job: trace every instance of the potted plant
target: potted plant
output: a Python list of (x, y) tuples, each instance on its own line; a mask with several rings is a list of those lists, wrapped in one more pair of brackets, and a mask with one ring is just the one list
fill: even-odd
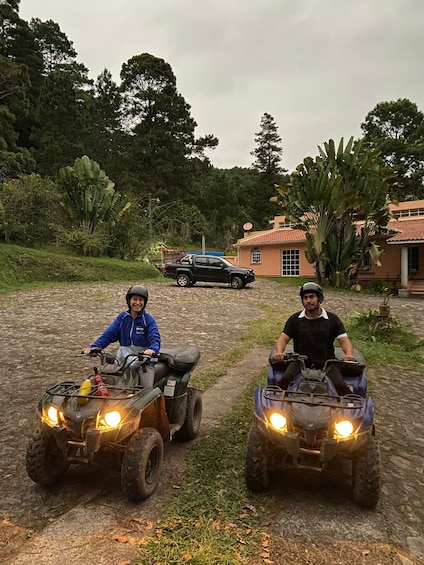
[(382, 288), (383, 294), (383, 298), (379, 308), (380, 316), (383, 317), (388, 317), (390, 314), (390, 307), (389, 303), (392, 296), (392, 293), (390, 289), (386, 287)]

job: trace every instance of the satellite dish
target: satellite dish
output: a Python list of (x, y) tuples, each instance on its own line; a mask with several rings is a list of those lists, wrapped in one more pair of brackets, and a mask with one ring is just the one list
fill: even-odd
[(249, 222), (246, 222), (243, 226), (244, 231), (249, 231), (253, 228), (253, 224)]

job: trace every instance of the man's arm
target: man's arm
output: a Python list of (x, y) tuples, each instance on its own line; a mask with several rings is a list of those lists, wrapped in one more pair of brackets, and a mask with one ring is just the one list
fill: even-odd
[(343, 350), (344, 354), (344, 360), (347, 361), (355, 361), (355, 358), (353, 354), (353, 346), (349, 338), (345, 335), (346, 336), (339, 337), (338, 340), (340, 345)]
[(286, 334), (283, 331), (279, 337), (276, 343), (275, 350), (276, 348), (275, 354), (274, 352), (273, 359), (276, 360), (282, 360), (284, 357), (284, 352), (287, 345), (291, 338)]

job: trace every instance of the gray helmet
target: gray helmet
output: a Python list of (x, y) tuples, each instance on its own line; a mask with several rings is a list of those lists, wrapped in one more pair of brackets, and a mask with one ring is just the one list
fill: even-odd
[(306, 282), (300, 289), (300, 293), (299, 293), (302, 300), (305, 293), (314, 293), (318, 296), (318, 300), (321, 304), (324, 300), (324, 296), (321, 286), (314, 282)]
[(132, 286), (131, 286), (127, 292), (126, 295), (126, 301), (129, 308), (130, 306), (130, 301), (131, 297), (136, 295), (144, 298), (144, 308), (146, 307), (148, 300), (148, 292), (145, 286), (137, 284), (136, 284)]

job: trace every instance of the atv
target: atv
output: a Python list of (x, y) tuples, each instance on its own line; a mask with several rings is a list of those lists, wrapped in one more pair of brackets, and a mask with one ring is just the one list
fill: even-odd
[[(270, 484), (271, 474), (289, 468), (304, 468), (334, 474), (352, 486), (354, 500), (360, 505), (371, 508), (377, 505), (380, 493), (380, 454), (375, 435), (374, 416), (375, 406), (371, 397), (367, 395), (367, 379), (363, 357), (358, 351), (354, 350), (355, 362), (343, 361), (342, 348), (335, 348), (336, 359), (328, 360), (322, 370), (305, 368), (306, 357), (293, 353), (288, 347), (283, 361), (273, 361), (274, 349), (269, 356), (270, 365), (267, 376), (267, 386), (258, 386), (255, 391), (255, 401), (254, 420), (249, 432), (245, 465), (245, 479), (247, 487), (253, 491), (265, 490)], [(339, 396), (332, 382), (326, 375), (331, 364), (337, 364), (352, 394)], [(285, 369), (290, 361), (299, 361), (301, 371), (285, 391), (278, 384)]]
[(26, 455), (26, 468), (30, 479), (46, 488), (62, 479), (71, 464), (101, 464), (107, 454), (117, 456), (120, 467), (122, 488), (129, 500), (137, 501), (150, 497), (159, 482), (165, 443), (171, 440), (189, 441), (196, 437), (200, 428), (202, 413), (202, 399), (199, 390), (188, 386), (190, 376), (200, 357), (200, 351), (194, 346), (171, 345), (161, 349), (155, 367), (154, 388), (144, 388), (138, 385), (139, 372), (150, 359), (143, 352), (126, 357), (121, 363), (116, 363), (116, 354), (96, 349), (90, 354), (99, 358), (101, 364), (88, 379), (79, 384), (72, 381), (60, 382), (46, 390), (38, 405), (38, 416), (39, 426), (28, 443)]

